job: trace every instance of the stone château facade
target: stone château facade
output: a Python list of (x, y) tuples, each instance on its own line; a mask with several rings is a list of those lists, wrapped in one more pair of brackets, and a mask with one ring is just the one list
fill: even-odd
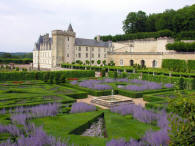
[(50, 39), (49, 34), (47, 34), (39, 37), (38, 41), (35, 44), (35, 46), (33, 52), (33, 68), (42, 68), (49, 69), (58, 67), (63, 63), (70, 63), (75, 62), (78, 60), (82, 61), (85, 64), (87, 59), (90, 63), (93, 59), (95, 65), (99, 59), (102, 62), (107, 59), (107, 51), (108, 53), (110, 47), (109, 46), (111, 42), (105, 42), (101, 41), (99, 35), (96, 40), (92, 39), (76, 38), (76, 34), (73, 30), (73, 29), (70, 23), (67, 31), (60, 30), (56, 30), (52, 31), (52, 36)]
[(147, 67), (161, 67), (162, 61), (164, 59), (174, 59), (195, 60), (195, 53), (179, 53), (174, 51), (166, 50), (166, 44), (175, 42), (172, 38), (162, 37), (164, 38), (152, 38), (136, 40), (132, 40), (120, 42), (105, 42), (101, 41), (98, 35), (96, 40), (90, 39), (76, 38), (76, 34), (73, 29), (70, 23), (67, 31), (60, 30), (56, 30), (52, 31), (52, 35), (51, 39), (48, 34), (39, 37), (39, 38), (35, 45), (33, 52), (33, 67), (36, 68), (48, 69), (55, 68), (59, 66), (63, 63), (71, 63), (80, 60), (84, 63), (88, 60), (90, 63), (93, 59), (95, 66), (98, 60), (109, 62), (113, 60), (116, 66), (130, 66), (136, 64), (144, 65)]

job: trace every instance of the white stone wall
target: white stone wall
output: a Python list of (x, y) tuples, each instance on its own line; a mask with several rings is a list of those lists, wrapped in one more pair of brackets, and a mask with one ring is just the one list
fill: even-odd
[(98, 60), (102, 60), (100, 61), (102, 62), (107, 59), (107, 54), (108, 48), (102, 47), (97, 47), (81, 46), (75, 46), (75, 62), (76, 60), (80, 60), (84, 63), (86, 63), (86, 59), (87, 60), (89, 61), (94, 60), (94, 64), (96, 65)]

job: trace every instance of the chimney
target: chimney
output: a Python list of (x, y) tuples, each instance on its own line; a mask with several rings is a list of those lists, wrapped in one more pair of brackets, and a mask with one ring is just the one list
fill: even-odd
[(96, 39), (98, 43), (99, 41), (100, 43), (100, 35), (97, 35)]

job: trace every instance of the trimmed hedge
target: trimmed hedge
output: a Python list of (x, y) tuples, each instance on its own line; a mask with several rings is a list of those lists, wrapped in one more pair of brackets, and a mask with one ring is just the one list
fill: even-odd
[[(124, 71), (131, 73), (132, 73), (134, 69), (132, 68), (134, 67), (128, 66), (121, 66), (123, 67), (119, 66), (92, 66), (86, 65), (70, 64), (62, 64), (62, 67), (65, 68), (70, 68), (83, 70), (87, 69), (90, 70), (99, 71), (104, 69), (106, 72), (113, 71), (126, 72)], [(184, 72), (174, 72), (170, 71), (167, 69), (148, 68), (144, 69), (136, 69), (135, 71), (138, 73), (147, 73), (152, 74), (154, 73), (158, 75), (164, 75), (169, 76), (169, 74), (170, 72), (172, 76), (181, 77), (194, 77), (195, 79), (195, 73), (186, 73), (186, 69), (184, 74)], [(118, 77), (121, 77), (121, 75), (118, 75)], [(111, 76), (112, 72), (109, 76), (111, 77), (112, 75)]]
[(23, 80), (44, 80), (44, 76), (49, 73), (49, 76), (52, 77), (53, 77), (53, 79), (57, 76), (59, 76), (64, 75), (66, 79), (67, 78), (78, 78), (89, 77), (93, 77), (95, 76), (95, 72), (94, 71), (90, 71), (86, 70), (87, 71), (78, 70), (74, 70), (72, 71), (53, 71), (47, 72), (49, 71), (33, 72), (0, 72), (0, 81), (6, 81)]
[(191, 70), (195, 70), (195, 60), (188, 60), (187, 64), (189, 72), (191, 72)]
[(178, 52), (195, 52), (195, 42), (190, 43), (180, 42), (176, 42), (174, 43), (170, 43), (166, 45), (166, 49), (169, 50), (174, 50)]
[(187, 64), (185, 60), (173, 59), (163, 59), (162, 64), (162, 68), (166, 68), (172, 71), (181, 72), (179, 71), (183, 72), (186, 72), (187, 70)]
[(112, 35), (102, 36), (99, 38), (104, 41), (111, 41), (115, 42), (120, 41), (131, 40), (140, 39), (151, 38), (166, 37), (173, 37), (174, 35), (175, 34), (171, 31), (167, 29), (165, 30), (163, 30), (155, 32), (142, 32), (134, 33), (126, 34), (111, 36)]
[(113, 90), (95, 90), (87, 88), (82, 87), (75, 85), (69, 84), (65, 84), (66, 86), (77, 89), (83, 91), (87, 92), (89, 95), (98, 96), (104, 96), (111, 95), (112, 91)]
[(195, 40), (195, 31), (183, 31), (179, 33), (178, 32), (176, 39), (179, 40)]
[(6, 64), (10, 63), (21, 64), (28, 64), (33, 62), (33, 60), (29, 58), (19, 59), (3, 58), (0, 58), (0, 64)]

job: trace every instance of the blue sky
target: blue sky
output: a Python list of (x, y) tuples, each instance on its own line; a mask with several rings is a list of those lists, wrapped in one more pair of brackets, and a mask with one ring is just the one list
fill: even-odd
[(183, 7), (187, 5), (191, 5), (195, 3), (195, 0), (0, 0), (0, 52), (31, 52), (33, 48), (35, 42), (38, 38), (40, 34), (44, 34), (51, 31), (55, 29), (59, 29), (66, 30), (71, 21), (74, 30), (75, 30), (77, 37), (88, 38), (93, 38), (98, 34), (102, 35), (106, 35), (110, 34), (114, 35), (123, 33), (122, 28), (122, 22), (125, 18), (128, 13), (132, 11), (136, 12), (140, 10), (145, 11), (147, 14), (152, 13), (158, 13), (162, 12), (167, 9), (178, 9)]

